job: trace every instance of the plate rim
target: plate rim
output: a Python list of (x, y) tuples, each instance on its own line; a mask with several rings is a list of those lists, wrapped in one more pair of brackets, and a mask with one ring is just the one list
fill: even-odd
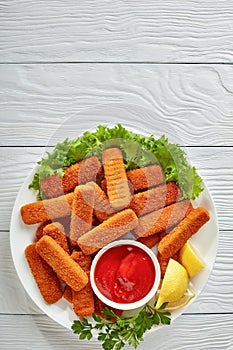
[[(16, 251), (15, 246), (14, 237), (14, 233), (15, 227), (13, 227), (17, 221), (21, 220), (20, 208), (23, 204), (30, 203), (27, 201), (22, 201), (22, 196), (26, 186), (27, 186), (27, 192), (32, 191), (27, 195), (32, 198), (36, 201), (36, 192), (28, 189), (28, 185), (32, 179), (34, 174), (38, 168), (38, 165), (34, 163), (34, 167), (33, 168), (24, 180), (17, 194), (14, 204), (11, 216), (10, 223), (10, 245), (11, 255), (17, 275), (24, 289), (37, 307), (49, 317), (59, 324), (68, 329), (71, 330), (71, 326), (73, 322), (73, 320), (78, 318), (78, 316), (74, 314), (73, 309), (71, 313), (74, 317), (74, 318), (70, 323), (65, 325), (60, 318), (56, 318), (53, 313), (48, 311), (55, 305), (56, 306), (59, 302), (52, 305), (48, 305), (45, 307), (46, 304), (42, 297), (39, 303), (33, 296), (33, 291), (30, 290), (27, 284), (25, 287), (25, 278), (23, 278), (21, 271), (17, 263)], [(214, 266), (217, 254), (219, 234), (219, 226), (216, 208), (210, 192), (203, 179), (202, 178), (204, 190), (197, 199), (201, 197), (205, 191), (212, 208), (212, 215), (211, 219), (213, 219), (215, 230), (215, 244), (213, 253), (213, 257), (210, 265), (208, 265), (209, 272), (207, 277), (201, 289), (197, 295), (185, 306), (181, 308), (177, 311), (172, 312), (171, 320), (172, 322), (189, 308), (202, 292), (206, 285), (209, 279)], [(146, 332), (150, 333), (162, 327), (160, 326), (158, 327), (154, 327), (150, 330)], [(27, 267), (27, 274), (31, 274), (31, 279), (34, 280), (28, 265)], [(21, 222), (22, 227), (26, 230), (27, 225)], [(36, 229), (37, 225), (30, 225), (29, 224), (30, 228), (34, 227)], [(23, 252), (21, 252), (25, 261), (27, 263)], [(41, 300), (45, 306), (41, 306)], [(189, 158), (189, 154), (186, 151), (186, 153)], [(190, 202), (195, 203), (196, 200)], [(64, 301), (69, 305), (68, 301)], [(36, 283), (33, 281), (33, 285)], [(38, 292), (40, 293), (38, 288)], [(208, 225), (209, 223), (205, 224)]]

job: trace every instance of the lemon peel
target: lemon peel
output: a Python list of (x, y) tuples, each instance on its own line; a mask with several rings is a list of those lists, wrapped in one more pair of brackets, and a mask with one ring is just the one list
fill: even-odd
[(171, 303), (175, 302), (181, 298), (185, 293), (188, 288), (189, 280), (188, 274), (185, 268), (179, 263), (175, 260), (171, 258), (169, 261), (164, 277), (162, 283), (160, 292), (155, 308), (158, 309), (166, 302)]
[(168, 303), (165, 308), (167, 310), (171, 311), (176, 310), (185, 306), (195, 297), (195, 293), (192, 290), (188, 289), (187, 290), (183, 296), (181, 298), (174, 302)]
[(190, 241), (187, 241), (180, 251), (179, 256), (181, 264), (185, 267), (187, 271), (190, 278), (191, 278), (201, 271), (205, 266), (204, 262), (201, 259), (193, 246)]

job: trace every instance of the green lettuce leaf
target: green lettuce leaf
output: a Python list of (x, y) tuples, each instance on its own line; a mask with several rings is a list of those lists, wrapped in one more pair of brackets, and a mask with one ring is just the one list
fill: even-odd
[(38, 192), (38, 199), (44, 198), (40, 186), (40, 181), (50, 175), (57, 174), (62, 177), (65, 168), (87, 157), (94, 155), (101, 159), (101, 153), (104, 148), (117, 146), (121, 148), (123, 152), (126, 170), (131, 170), (136, 168), (154, 164), (160, 164), (163, 170), (166, 182), (175, 181), (179, 186), (183, 194), (182, 198), (194, 199), (200, 194), (203, 189), (202, 180), (196, 171), (195, 167), (191, 166), (187, 160), (185, 152), (176, 144), (170, 143), (164, 135), (157, 139), (152, 135), (148, 137), (134, 133), (126, 129), (120, 124), (112, 128), (102, 125), (98, 126), (95, 132), (86, 131), (82, 136), (74, 140), (65, 139), (63, 143), (58, 143), (52, 152), (47, 152), (47, 157), (42, 158), (38, 163), (40, 167), (35, 174), (33, 180), (28, 187)]

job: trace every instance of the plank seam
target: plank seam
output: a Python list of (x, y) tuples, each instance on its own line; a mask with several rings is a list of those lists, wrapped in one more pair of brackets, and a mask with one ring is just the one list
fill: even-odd
[(219, 65), (223, 65), (232, 66), (233, 62), (220, 62), (222, 61), (216, 62), (184, 62), (180, 61), (176, 62), (172, 62), (152, 61), (16, 61), (14, 62), (0, 62), (0, 65), (61, 65), (65, 64), (69, 65), (74, 64), (98, 64), (96, 65), (105, 64), (110, 64), (117, 65), (115, 64), (126, 65), (159, 65), (212, 65), (210, 66)]
[[(56, 144), (52, 145), (0, 145), (0, 148), (26, 148), (24, 147), (31, 148), (43, 148), (47, 147), (52, 148), (56, 146)], [(179, 147), (194, 148), (204, 148), (202, 147), (209, 148), (233, 148), (233, 145), (204, 145), (200, 146), (196, 145), (179, 145)]]
[[(205, 312), (197, 313), (199, 312), (195, 313), (194, 312), (192, 313), (184, 313), (181, 315), (190, 316), (194, 316), (199, 315), (197, 316), (216, 315), (233, 315), (233, 312), (209, 312), (203, 313)], [(42, 313), (24, 313), (20, 314), (10, 313), (0, 313), (0, 316), (40, 316), (45, 316), (49, 317), (46, 314)]]

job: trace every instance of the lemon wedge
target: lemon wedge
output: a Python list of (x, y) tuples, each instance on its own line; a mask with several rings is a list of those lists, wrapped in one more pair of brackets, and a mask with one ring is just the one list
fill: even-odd
[(179, 255), (180, 261), (181, 263), (186, 269), (190, 278), (192, 277), (201, 271), (205, 266), (203, 262), (195, 250), (195, 249), (191, 243), (190, 241), (187, 241), (183, 247), (181, 249)]
[(183, 296), (181, 298), (174, 302), (168, 303), (165, 309), (171, 311), (178, 309), (185, 306), (186, 305), (190, 302), (190, 300), (194, 298), (195, 297), (195, 293), (189, 289), (187, 289), (187, 290)]
[(188, 274), (185, 268), (179, 263), (175, 260), (171, 258), (169, 261), (164, 277), (162, 282), (161, 287), (160, 293), (156, 304), (156, 309), (159, 309), (162, 305), (162, 304), (166, 302), (170, 303), (177, 302), (185, 293), (188, 287), (189, 279)]

